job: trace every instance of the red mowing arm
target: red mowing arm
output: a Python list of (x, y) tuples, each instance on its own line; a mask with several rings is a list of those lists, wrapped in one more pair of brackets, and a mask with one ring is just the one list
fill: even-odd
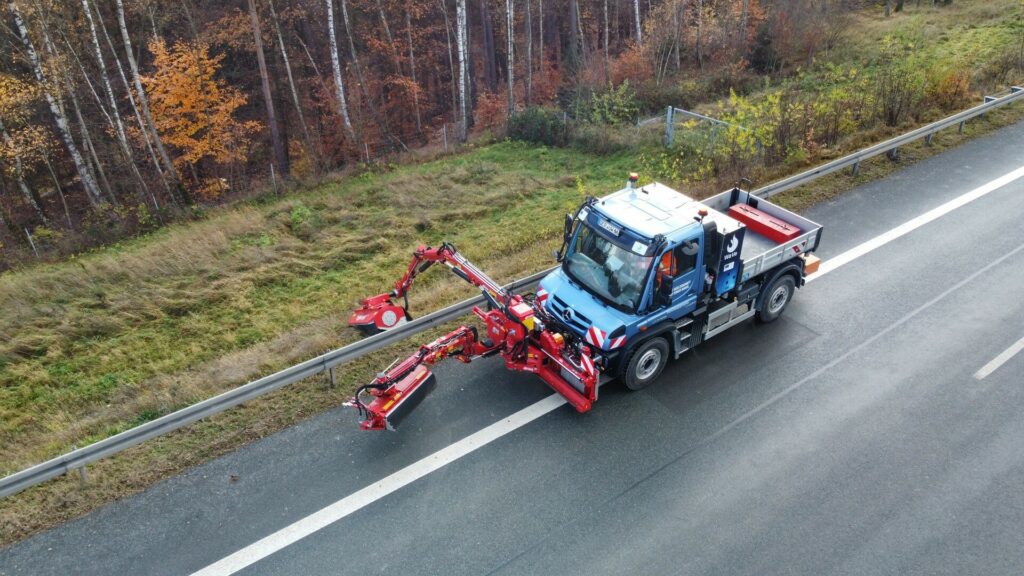
[[(408, 292), (417, 276), (435, 263), (444, 263), (458, 276), (477, 287), (496, 305), (507, 305), (511, 296), (508, 292), (460, 254), (452, 244), (444, 243), (435, 249), (421, 244), (416, 250), (404, 275), (396, 282), (392, 291), (367, 298), (362, 301), (361, 306), (352, 313), (348, 321), (350, 325), (367, 334), (373, 334), (399, 326), (411, 319), (408, 309)], [(403, 299), (403, 306), (399, 306), (393, 301), (398, 298)]]
[(365, 299), (349, 320), (354, 327), (366, 326), (367, 317), (378, 331), (399, 325), (397, 320), (389, 325), (383, 316), (389, 312), (406, 320), (408, 316), (404, 308), (393, 304), (392, 298), (405, 297), (416, 276), (435, 262), (443, 262), (457, 275), (482, 290), (490, 305), (486, 311), (474, 306), (473, 313), (486, 324), (486, 335), (481, 338), (476, 328), (463, 326), (428, 344), (406, 359), (393, 365), (358, 390), (355, 396), (346, 404), (357, 409), (362, 419), (360, 427), (365, 430), (394, 430), (436, 386), (436, 379), (428, 367), (445, 358), (452, 357), (467, 363), (477, 357), (500, 353), (508, 369), (535, 373), (580, 412), (587, 412), (597, 397), (598, 371), (594, 364), (589, 347), (540, 306), (506, 290), (467, 260), (450, 244), (445, 243), (437, 248), (419, 246), (405, 274), (391, 292)]

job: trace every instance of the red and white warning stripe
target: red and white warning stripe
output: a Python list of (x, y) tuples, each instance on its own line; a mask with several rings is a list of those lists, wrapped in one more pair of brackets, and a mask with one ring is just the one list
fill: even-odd
[(607, 333), (599, 329), (595, 326), (591, 326), (587, 332), (585, 337), (585, 341), (599, 348), (603, 348)]
[(585, 354), (580, 355), (582, 365), (587, 373), (588, 374), (596, 374), (596, 370), (592, 360), (589, 355)]
[(626, 338), (625, 336), (621, 336), (611, 340), (608, 349), (616, 349), (621, 347), (625, 344)]
[(539, 288), (536, 294), (536, 301), (542, 305), (548, 298), (548, 294), (545, 289)]

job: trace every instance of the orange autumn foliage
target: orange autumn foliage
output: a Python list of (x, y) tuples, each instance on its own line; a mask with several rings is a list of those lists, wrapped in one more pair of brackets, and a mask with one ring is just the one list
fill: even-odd
[(157, 39), (148, 44), (154, 58), (152, 75), (142, 77), (142, 81), (149, 96), (156, 126), (165, 142), (179, 150), (175, 163), (183, 166), (189, 164), (195, 165), (207, 159), (219, 164), (242, 161), (247, 157), (250, 136), (261, 129), (262, 125), (255, 121), (242, 121), (235, 117), (236, 110), (247, 103), (248, 97), (216, 76), (224, 55), (210, 56), (208, 46), (201, 42), (177, 42), (169, 50), (163, 40)]

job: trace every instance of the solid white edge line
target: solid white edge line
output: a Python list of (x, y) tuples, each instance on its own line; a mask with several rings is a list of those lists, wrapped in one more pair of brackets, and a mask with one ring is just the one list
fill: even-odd
[(310, 515), (305, 517), (222, 559), (194, 573), (193, 576), (227, 576), (233, 574), (388, 495), (413, 482), (547, 414), (566, 404), (566, 400), (558, 394), (553, 394), (430, 455)]
[[(192, 576), (229, 576), (349, 515), (446, 465), (535, 420), (566, 404), (566, 400), (556, 393), (500, 421), (462, 439), (288, 526), (192, 574)], [(1024, 176), (1024, 165), (1016, 170), (945, 203), (913, 219), (822, 263), (817, 273), (807, 276), (806, 281), (810, 282), (883, 246), (934, 220), (990, 193)]]
[(982, 380), (995, 371), (1017, 354), (1024, 350), (1024, 337), (1013, 344), (981, 368), (973, 375), (975, 379)]
[(828, 260), (823, 260), (817, 272), (808, 276), (805, 281), (811, 282), (844, 265), (933, 221), (1018, 179), (1024, 177), (1024, 166), (947, 202), (901, 225), (894, 228)]

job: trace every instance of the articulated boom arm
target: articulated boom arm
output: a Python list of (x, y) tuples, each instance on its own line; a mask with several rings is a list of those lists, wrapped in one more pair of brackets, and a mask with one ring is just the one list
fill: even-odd
[(405, 297), (416, 276), (435, 262), (443, 262), (458, 276), (481, 289), (489, 303), (488, 311), (474, 306), (473, 313), (486, 324), (486, 336), (481, 338), (476, 328), (463, 326), (426, 345), (401, 362), (397, 362), (361, 388), (347, 404), (356, 408), (362, 419), (360, 426), (365, 430), (394, 430), (437, 384), (428, 367), (450, 356), (466, 363), (477, 357), (500, 353), (508, 369), (535, 373), (580, 412), (587, 412), (597, 397), (598, 372), (588, 347), (540, 306), (503, 288), (461, 255), (452, 245), (445, 243), (435, 249), (420, 245), (407, 270), (391, 292), (365, 299), (349, 320), (349, 324), (367, 331), (379, 331), (394, 327), (408, 319), (406, 308), (395, 305), (391, 298)]
[[(367, 334), (373, 334), (396, 327), (411, 319), (408, 309), (408, 292), (417, 276), (438, 262), (445, 264), (459, 277), (479, 288), (495, 307), (507, 307), (512, 297), (510, 293), (461, 255), (454, 246), (448, 243), (444, 243), (435, 249), (421, 244), (413, 254), (413, 258), (403, 276), (396, 282), (392, 291), (367, 298), (362, 301), (361, 307), (354, 311), (349, 319), (349, 324)], [(399, 306), (393, 302), (397, 298), (402, 298), (404, 306)]]

